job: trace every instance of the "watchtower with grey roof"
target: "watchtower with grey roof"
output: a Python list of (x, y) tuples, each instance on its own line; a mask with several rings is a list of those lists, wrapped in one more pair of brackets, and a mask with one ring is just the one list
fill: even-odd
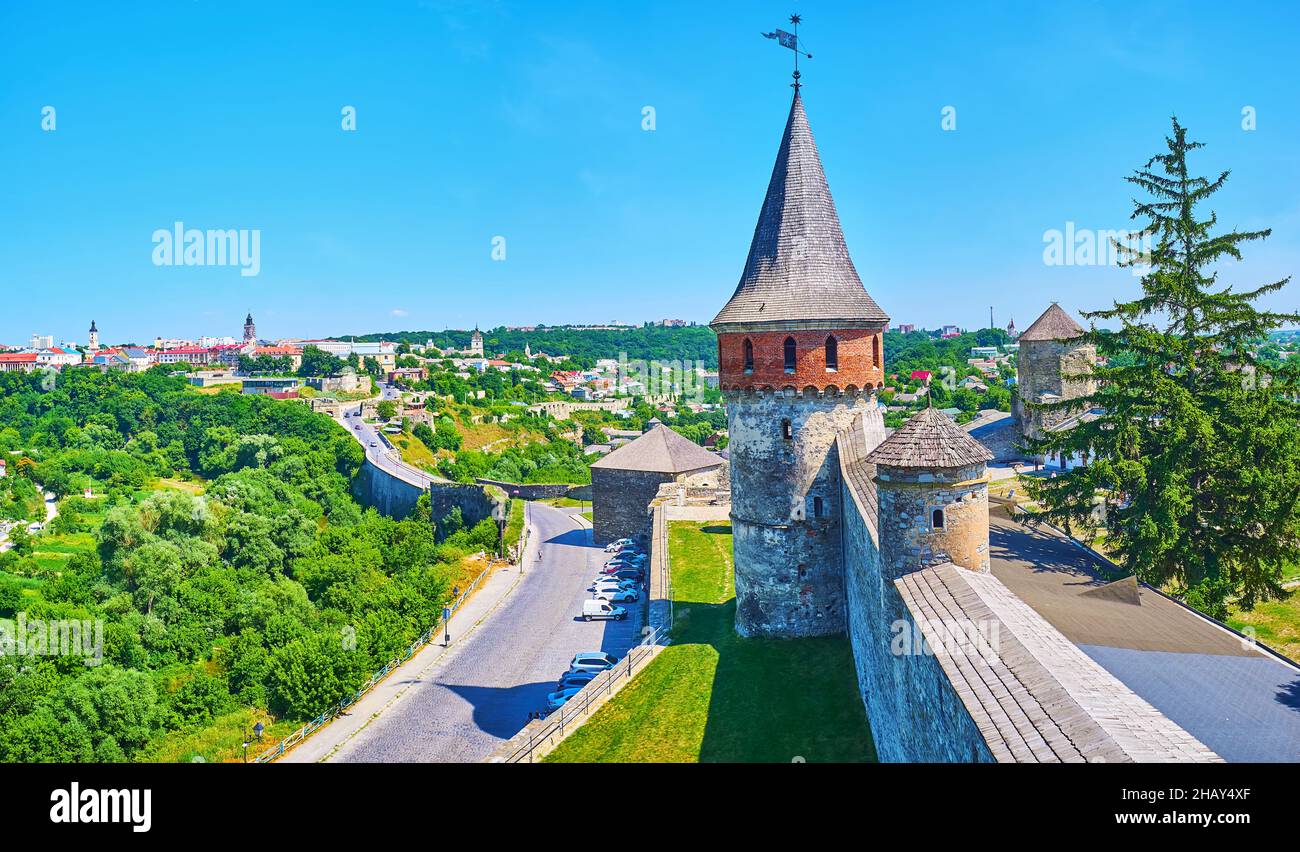
[(1013, 414), (1019, 433), (1026, 438), (1040, 438), (1078, 414), (1081, 409), (1068, 406), (1050, 409), (1035, 406), (1063, 402), (1094, 394), (1097, 382), (1089, 376), (1096, 361), (1096, 351), (1094, 346), (1083, 341), (1084, 329), (1054, 301), (1036, 321), (1020, 335), (1017, 362), (1017, 388), (1013, 403)]
[(866, 291), (850, 257), (798, 87), (796, 91), (743, 273), (735, 292), (710, 325), (718, 334), (721, 388), (727, 398), (737, 610), (735, 627), (741, 635), (806, 636), (844, 632), (846, 622), (841, 529), (840, 478), (835, 437), (861, 414), (866, 450), (884, 440), (883, 418), (874, 394), (883, 384), (883, 333), (890, 319)]

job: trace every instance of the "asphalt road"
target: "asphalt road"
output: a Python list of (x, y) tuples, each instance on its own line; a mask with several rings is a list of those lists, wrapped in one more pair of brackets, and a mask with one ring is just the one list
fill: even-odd
[(591, 534), (563, 511), (535, 503), (530, 505), (531, 534), (523, 579), (495, 610), (461, 643), (457, 643), (433, 671), (340, 749), (331, 759), (342, 762), (468, 762), (480, 760), (527, 724), (530, 711), (543, 709), (546, 697), (576, 652), (605, 651), (621, 659), (641, 637), (640, 603), (627, 604), (632, 616), (621, 622), (583, 622), (580, 617), (582, 602), (592, 597), (588, 589), (604, 559), (604, 551), (591, 543)]
[[(406, 464), (396, 457), (396, 453), (389, 451), (374, 424), (365, 423), (360, 416), (362, 403), (346, 408), (347, 416), (335, 419), (361, 443), (369, 460), (374, 464), (387, 472), (421, 488), (427, 487), (430, 482), (447, 482), (444, 478), (432, 475)], [(396, 400), (400, 398), (400, 392), (388, 385), (380, 383), (383, 400)]]

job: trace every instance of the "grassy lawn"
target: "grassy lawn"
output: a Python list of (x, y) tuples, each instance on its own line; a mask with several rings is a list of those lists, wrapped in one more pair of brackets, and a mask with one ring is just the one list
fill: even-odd
[(1248, 634), (1253, 629), (1255, 637), (1264, 644), (1294, 660), (1300, 661), (1300, 592), (1294, 592), (1285, 600), (1257, 604), (1253, 611), (1243, 612), (1233, 608), (1227, 621), (1232, 628)]
[(45, 532), (32, 538), (33, 550), (32, 557), (45, 572), (61, 572), (76, 553), (93, 551), (95, 547), (95, 536), (89, 533), (54, 534)]
[(581, 501), (573, 498), (565, 497), (556, 497), (552, 498), (547, 498), (537, 501), (559, 508), (576, 508), (589, 506), (592, 501)]
[(672, 642), (650, 665), (546, 759), (551, 762), (790, 762), (798, 758), (811, 762), (874, 760), (874, 749), (857, 687), (849, 644), (843, 636), (792, 640), (742, 639), (734, 633), (735, 602), (731, 527), (723, 522), (673, 522), (669, 531), (676, 616)]
[(432, 472), (437, 472), (437, 459), (433, 451), (418, 438), (406, 432), (387, 435), (388, 439), (399, 451), (404, 462), (415, 467)]
[(251, 739), (253, 726), (260, 720), (265, 726), (262, 742), (249, 745), (248, 755), (251, 759), (300, 727), (301, 721), (274, 721), (263, 711), (245, 708), (214, 718), (201, 726), (171, 732), (149, 744), (133, 758), (138, 762), (242, 762), (244, 754), (242, 745), (246, 736)]

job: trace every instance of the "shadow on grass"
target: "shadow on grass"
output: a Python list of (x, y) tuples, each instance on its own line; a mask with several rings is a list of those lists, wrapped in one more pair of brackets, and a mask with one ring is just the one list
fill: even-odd
[(677, 603), (674, 646), (707, 645), (716, 653), (716, 665), (708, 691), (708, 708), (698, 755), (700, 762), (874, 762), (876, 758), (865, 711), (857, 687), (854, 663), (847, 637), (835, 636), (793, 639), (742, 638), (735, 633), (735, 598), (723, 604)]
[(856, 762), (876, 760), (848, 639), (843, 636), (785, 640), (741, 638), (734, 631), (736, 605), (732, 583), (730, 525), (714, 523), (673, 522), (669, 532), (675, 596), (673, 640), (650, 665), (546, 759), (553, 762)]

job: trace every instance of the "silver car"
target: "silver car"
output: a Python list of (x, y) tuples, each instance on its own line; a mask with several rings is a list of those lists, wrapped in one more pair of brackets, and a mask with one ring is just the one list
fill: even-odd
[(611, 668), (617, 663), (617, 659), (611, 655), (603, 652), (582, 652), (575, 655), (570, 664), (570, 671), (589, 671), (598, 672)]

